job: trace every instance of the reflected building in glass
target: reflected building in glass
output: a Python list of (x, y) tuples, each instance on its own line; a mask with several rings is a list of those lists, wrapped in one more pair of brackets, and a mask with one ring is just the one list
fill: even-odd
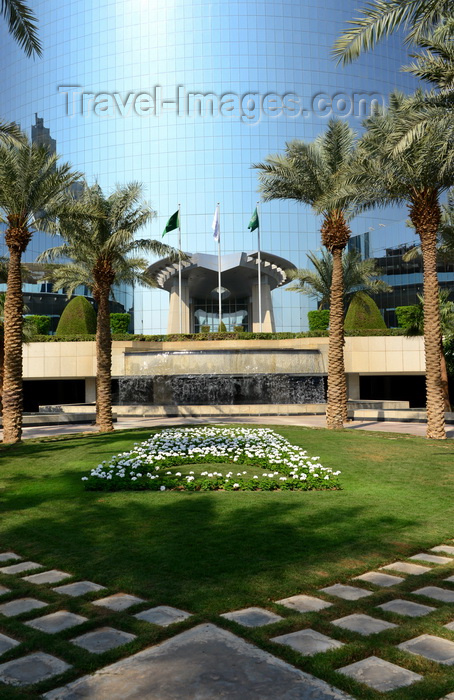
[[(17, 121), (28, 133), (37, 115), (55, 140), (59, 154), (85, 173), (89, 183), (97, 181), (107, 193), (118, 183), (142, 181), (146, 196), (158, 215), (145, 234), (158, 239), (169, 216), (181, 205), (182, 248), (192, 254), (217, 254), (210, 226), (217, 201), (220, 205), (222, 255), (245, 252), (252, 255), (257, 249), (256, 232), (251, 234), (247, 227), (258, 198), (256, 173), (250, 165), (284, 149), (286, 141), (296, 138), (311, 140), (324, 129), (330, 116), (346, 118), (358, 129), (373, 100), (381, 101), (393, 88), (413, 89), (412, 79), (399, 71), (406, 58), (401, 37), (396, 36), (347, 68), (337, 67), (329, 55), (333, 42), (356, 11), (357, 1), (315, 0), (64, 0), (38, 0), (32, 5), (39, 19), (44, 58), (28, 60), (1, 26), (1, 118)], [(262, 251), (283, 258), (300, 268), (307, 266), (306, 253), (320, 248), (319, 220), (305, 207), (289, 201), (275, 201), (261, 205)], [(168, 327), (169, 293), (162, 289), (148, 290), (122, 290), (117, 298), (126, 310), (134, 308), (135, 332), (164, 333)], [(285, 285), (272, 291), (276, 331), (298, 331), (307, 328), (307, 312), (316, 303), (304, 296), (286, 291)], [(364, 233), (379, 220), (389, 229), (395, 227), (399, 243), (405, 235), (405, 211), (390, 210), (355, 219), (352, 233)], [(43, 234), (35, 234), (26, 257), (30, 261), (53, 242)], [(176, 246), (177, 232), (167, 234), (165, 241)]]

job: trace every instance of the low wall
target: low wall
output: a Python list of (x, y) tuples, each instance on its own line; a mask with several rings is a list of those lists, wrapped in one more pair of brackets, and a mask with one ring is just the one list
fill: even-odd
[[(114, 341), (112, 351), (112, 373), (115, 378), (147, 373), (147, 366), (151, 373), (176, 373), (175, 367), (185, 367), (185, 373), (207, 373), (207, 363), (211, 363), (215, 373), (241, 374), (250, 372), (268, 374), (284, 374), (327, 373), (328, 338), (300, 338), (280, 340), (250, 340), (162, 342)], [(347, 374), (423, 374), (425, 370), (422, 337), (408, 338), (402, 336), (375, 336), (371, 337), (347, 337), (345, 345), (345, 366)], [(54, 342), (32, 343), (24, 345), (23, 379), (95, 378), (96, 374), (95, 342)], [(159, 365), (160, 371), (155, 372)]]

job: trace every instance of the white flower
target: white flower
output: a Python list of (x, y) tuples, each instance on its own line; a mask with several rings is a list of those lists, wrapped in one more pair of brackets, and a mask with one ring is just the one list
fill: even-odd
[(167, 488), (163, 485), (160, 486), (160, 491), (165, 491), (166, 489)]
[(241, 486), (237, 483), (235, 483), (234, 485), (233, 483), (233, 488), (235, 488), (235, 489), (240, 487)]
[(80, 480), (84, 481), (88, 480), (88, 477), (82, 477), (82, 479)]

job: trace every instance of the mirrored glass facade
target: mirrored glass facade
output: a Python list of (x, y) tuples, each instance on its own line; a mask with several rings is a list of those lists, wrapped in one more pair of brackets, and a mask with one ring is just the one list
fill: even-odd
[[(396, 87), (412, 89), (412, 78), (398, 71), (406, 60), (401, 37), (396, 36), (347, 68), (337, 67), (329, 55), (332, 44), (359, 4), (352, 0), (163, 0), (36, 0), (32, 5), (39, 18), (44, 51), (42, 59), (27, 59), (1, 26), (0, 99), (2, 118), (18, 121), (27, 132), (38, 114), (56, 141), (59, 154), (85, 173), (89, 182), (97, 181), (107, 193), (117, 184), (135, 180), (144, 183), (146, 197), (159, 214), (146, 233), (158, 239), (169, 216), (181, 205), (182, 247), (189, 252), (217, 253), (210, 226), (216, 204), (220, 201), (222, 253), (256, 250), (256, 237), (246, 229), (257, 200), (257, 175), (250, 165), (283, 148), (292, 138), (313, 139), (325, 126), (330, 115), (347, 118), (359, 129), (361, 116), (374, 98), (380, 100)], [(302, 268), (307, 265), (306, 252), (320, 248), (319, 221), (308, 209), (291, 202), (272, 202), (261, 205), (262, 250), (280, 255)], [(119, 300), (127, 310), (134, 304), (135, 332), (166, 332), (169, 295), (164, 290), (125, 290)], [(307, 327), (307, 312), (314, 302), (282, 288), (272, 292), (277, 331), (298, 331)], [(378, 214), (385, 226), (404, 226), (405, 212), (391, 210)], [(376, 225), (375, 213), (352, 222), (353, 233), (361, 233)], [(26, 258), (32, 261), (49, 242), (42, 233), (34, 238)], [(176, 246), (177, 236), (169, 232), (164, 241)]]

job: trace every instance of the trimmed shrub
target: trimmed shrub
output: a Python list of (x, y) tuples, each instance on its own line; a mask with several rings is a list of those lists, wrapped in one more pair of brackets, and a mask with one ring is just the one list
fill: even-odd
[(110, 322), (111, 330), (112, 334), (116, 334), (127, 333), (129, 328), (130, 320), (130, 314), (126, 313), (110, 313)]
[(234, 328), (234, 332), (237, 333), (244, 333), (244, 327), (241, 325), (235, 325)]
[(56, 336), (65, 337), (77, 335), (92, 335), (96, 333), (96, 313), (93, 307), (85, 297), (81, 296), (77, 296), (70, 300), (64, 309), (59, 321), (56, 331)]
[(225, 333), (227, 332), (226, 327), (223, 321), (222, 320), (219, 324), (218, 331), (220, 333)]
[(345, 319), (344, 326), (345, 330), (372, 330), (386, 329), (386, 325), (376, 303), (369, 295), (361, 291), (354, 295), (350, 303)]
[(402, 306), (396, 307), (395, 311), (399, 328), (407, 328), (413, 325), (414, 318), (418, 310), (418, 306), (414, 305), (410, 305), (406, 306)]
[(35, 333), (41, 335), (48, 335), (50, 330), (51, 324), (51, 319), (49, 316), (41, 315), (29, 315), (25, 317), (27, 322), (31, 324), (34, 329)]
[(206, 333), (210, 333), (210, 325), (202, 325), (200, 329), (200, 332), (206, 334)]
[(329, 326), (329, 310), (313, 310), (308, 312), (308, 316), (309, 328), (310, 331), (321, 330), (327, 330)]

